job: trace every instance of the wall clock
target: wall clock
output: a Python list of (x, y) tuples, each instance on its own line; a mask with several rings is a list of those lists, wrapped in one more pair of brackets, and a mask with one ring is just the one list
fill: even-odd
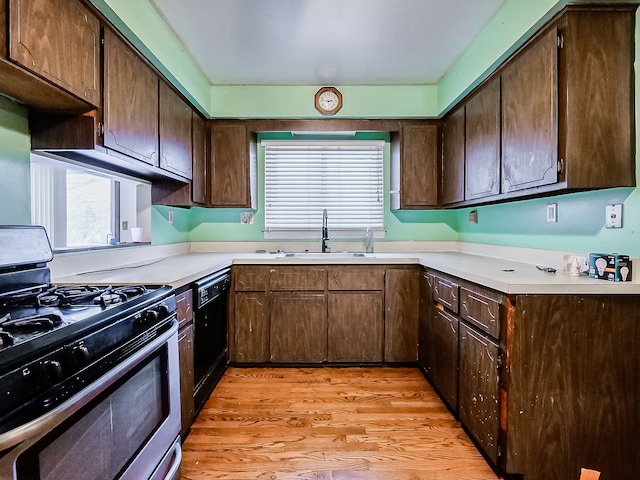
[(334, 115), (342, 108), (342, 94), (334, 87), (322, 87), (315, 95), (315, 108), (323, 115)]

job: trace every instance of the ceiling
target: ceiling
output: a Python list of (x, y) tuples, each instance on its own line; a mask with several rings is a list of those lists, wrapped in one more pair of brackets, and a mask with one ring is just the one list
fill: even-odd
[(437, 83), (503, 4), (506, 0), (150, 0), (208, 79), (214, 85), (416, 85)]

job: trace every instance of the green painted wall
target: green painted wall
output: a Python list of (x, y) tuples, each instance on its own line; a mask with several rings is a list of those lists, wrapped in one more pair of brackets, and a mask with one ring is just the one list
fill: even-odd
[(30, 224), (30, 185), (29, 174), (30, 170), (29, 161), (30, 142), (27, 118), (27, 112), (25, 108), (0, 96), (0, 206), (0, 224), (8, 225), (13, 224)]

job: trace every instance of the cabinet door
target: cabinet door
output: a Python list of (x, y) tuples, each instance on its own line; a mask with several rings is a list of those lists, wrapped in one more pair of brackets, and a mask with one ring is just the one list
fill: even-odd
[(459, 321), (456, 317), (438, 309), (434, 309), (433, 325), (434, 331), (434, 352), (433, 377), (434, 383), (442, 396), (451, 409), (456, 413), (458, 406), (458, 325)]
[(499, 410), (499, 346), (486, 336), (476, 332), (460, 321), (459, 342), (459, 418), (468, 429), (494, 464), (497, 464), (498, 456)]
[(234, 297), (235, 310), (234, 315), (235, 326), (233, 344), (233, 357), (232, 361), (240, 363), (264, 363), (269, 361), (269, 337), (268, 294), (264, 292), (237, 292)]
[(386, 310), (385, 321), (385, 353), (384, 358), (386, 362), (417, 362), (419, 290), (419, 274), (417, 269), (388, 268), (386, 272), (385, 291), (385, 306)]
[(159, 110), (160, 120), (159, 127), (160, 149), (160, 167), (189, 179), (192, 179), (192, 109), (185, 101), (164, 82), (160, 82)]
[(180, 329), (178, 340), (179, 360), (180, 382), (181, 414), (181, 437), (184, 441), (189, 430), (194, 418), (194, 365), (193, 342), (193, 327), (191, 323)]
[(192, 202), (204, 205), (207, 203), (206, 189), (207, 183), (207, 154), (208, 156), (207, 144), (206, 123), (204, 119), (200, 117), (197, 113), (192, 112), (192, 155), (193, 159), (192, 166)]
[(465, 178), (465, 108), (462, 106), (446, 117), (443, 126), (443, 144), (442, 167), (442, 204), (449, 204), (463, 201), (465, 198), (464, 194)]
[(557, 157), (558, 151), (558, 62), (557, 29), (553, 28), (534, 42), (509, 65), (505, 69), (502, 75), (502, 146), (503, 150), (502, 167), (502, 191), (507, 192), (555, 183), (558, 177)]
[(211, 175), (210, 182), (212, 206), (221, 207), (251, 207), (251, 195), (249, 155), (249, 147), (250, 143), (246, 126), (240, 123), (214, 123), (211, 127)]
[(159, 135), (158, 130), (158, 101), (159, 81), (157, 76), (140, 57), (109, 29), (105, 29), (104, 38), (104, 109), (103, 113), (104, 127), (104, 146), (152, 165), (158, 166)]
[(500, 193), (500, 163), (501, 143), (500, 130), (501, 126), (500, 91), (500, 77), (496, 76), (481, 88), (479, 92), (466, 103), (465, 164), (465, 181), (466, 189), (465, 196), (467, 200), (476, 199)]
[(422, 125), (402, 125), (400, 144), (400, 208), (420, 208), (438, 206), (438, 191), (439, 179), (438, 175), (439, 155), (439, 130), (437, 125), (426, 124)]
[(428, 377), (432, 378), (434, 343), (433, 320), (433, 306), (432, 295), (433, 275), (427, 272), (423, 272), (420, 277), (420, 293), (419, 314), (418, 337), (418, 360), (421, 367)]
[(326, 298), (324, 293), (294, 292), (273, 292), (271, 296), (270, 315), (270, 358), (273, 363), (320, 363), (325, 361), (327, 356), (327, 333)]
[(10, 24), (10, 58), (32, 72), (43, 77), (95, 106), (100, 106), (100, 27), (99, 20), (77, 0), (9, 0)]
[(384, 312), (383, 299), (379, 292), (343, 292), (328, 294), (328, 362), (381, 362), (383, 358), (384, 320)]

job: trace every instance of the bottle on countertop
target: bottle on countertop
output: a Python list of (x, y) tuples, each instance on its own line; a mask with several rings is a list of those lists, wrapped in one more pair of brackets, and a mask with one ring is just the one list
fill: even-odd
[(365, 252), (368, 253), (373, 253), (374, 251), (374, 239), (373, 232), (371, 228), (372, 227), (367, 227), (365, 239)]

